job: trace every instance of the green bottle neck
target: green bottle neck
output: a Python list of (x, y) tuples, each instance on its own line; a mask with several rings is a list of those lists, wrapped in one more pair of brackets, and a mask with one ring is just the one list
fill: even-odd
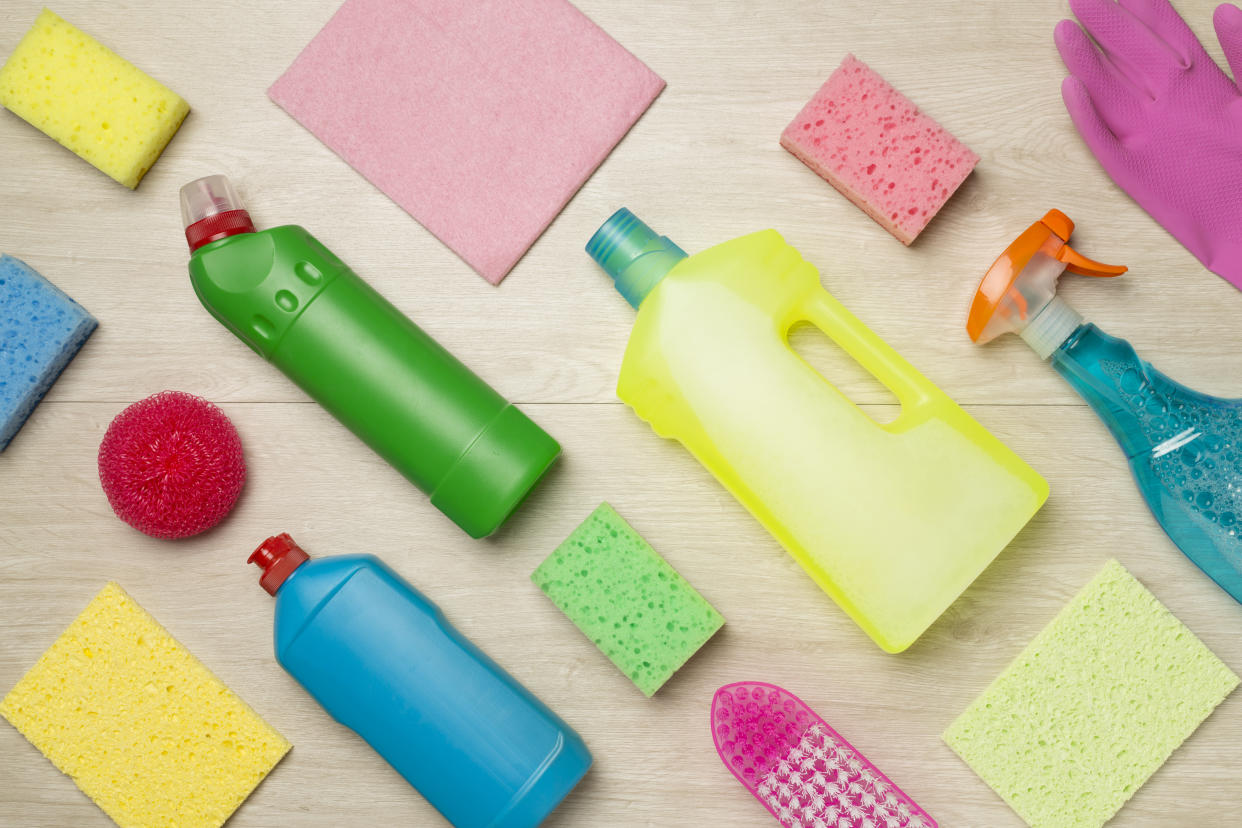
[(667, 237), (658, 235), (626, 208), (621, 208), (598, 229), (586, 246), (587, 253), (613, 278), (615, 287), (636, 310), (655, 287), (687, 254)]

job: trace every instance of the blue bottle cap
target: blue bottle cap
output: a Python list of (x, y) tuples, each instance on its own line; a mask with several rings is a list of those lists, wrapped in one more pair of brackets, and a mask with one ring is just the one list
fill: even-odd
[(626, 208), (621, 208), (598, 229), (586, 246), (586, 251), (613, 279), (617, 289), (636, 310), (648, 294), (675, 265), (688, 255), (667, 237), (658, 235)]

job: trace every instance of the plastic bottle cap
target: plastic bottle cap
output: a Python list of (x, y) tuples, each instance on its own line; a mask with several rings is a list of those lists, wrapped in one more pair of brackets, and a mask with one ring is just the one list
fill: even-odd
[(686, 253), (668, 238), (657, 234), (626, 208), (621, 208), (598, 229), (586, 246), (586, 251), (613, 279), (616, 288), (634, 308), (638, 308), (647, 295), (676, 264), (687, 257)]
[(222, 175), (212, 175), (191, 182), (181, 188), (180, 195), (181, 213), (187, 241), (192, 252), (209, 243), (235, 234), (255, 232), (255, 228), (240, 198), (228, 178)]
[(258, 565), (263, 571), (259, 583), (270, 595), (275, 595), (286, 579), (301, 565), (310, 558), (297, 544), (287, 532), (266, 539), (248, 558), (248, 562)]

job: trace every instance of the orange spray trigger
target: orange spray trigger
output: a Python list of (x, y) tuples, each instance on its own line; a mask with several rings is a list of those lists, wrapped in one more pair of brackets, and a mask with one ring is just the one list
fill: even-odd
[(1114, 277), (1127, 272), (1126, 266), (1114, 266), (1087, 259), (1067, 244), (1075, 226), (1072, 220), (1058, 209), (1049, 210), (1037, 225), (1032, 225), (1032, 230), (1038, 226), (1046, 227), (1061, 243), (1055, 254), (1055, 258), (1064, 263), (1068, 271), (1081, 275), (1096, 277)]
[[(1053, 304), (1060, 321), (1057, 326), (1057, 333), (1073, 319), (1064, 312), (1074, 313), (1059, 300), (1054, 304), (1057, 282), (1064, 270), (1093, 277), (1113, 277), (1126, 272), (1127, 267), (1108, 265), (1088, 259), (1068, 245), (1075, 224), (1062, 212), (1054, 209), (1028, 228), (1002, 253), (985, 274), (972, 303), (966, 327), (973, 342), (984, 343), (1004, 333), (1017, 332), (1030, 340), (1026, 333), (1031, 322)], [(1043, 352), (1043, 344), (1035, 350)]]
[(1127, 271), (1127, 266), (1114, 266), (1101, 263), (1083, 256), (1066, 243), (1056, 258), (1065, 263), (1068, 271), (1081, 275), (1095, 277), (1113, 277), (1121, 275)]

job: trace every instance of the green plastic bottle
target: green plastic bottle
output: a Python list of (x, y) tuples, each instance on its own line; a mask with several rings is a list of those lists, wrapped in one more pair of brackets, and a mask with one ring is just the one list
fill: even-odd
[(474, 538), (490, 535), (514, 511), (560, 453), (559, 444), (393, 306), (302, 227), (289, 225), (257, 231), (227, 177), (216, 175), (195, 180), (181, 189), (181, 211), (191, 255), (188, 272), (198, 298), (219, 322), (286, 375), (431, 498), (431, 503)]

